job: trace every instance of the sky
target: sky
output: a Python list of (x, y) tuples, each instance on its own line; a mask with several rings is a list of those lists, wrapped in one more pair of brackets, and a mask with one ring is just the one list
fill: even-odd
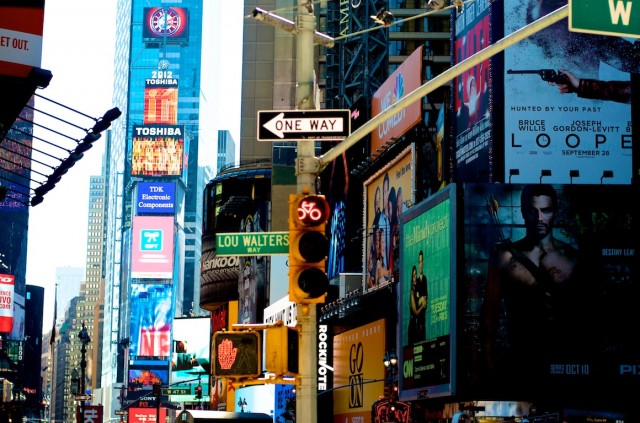
[[(100, 117), (108, 110), (119, 105), (112, 102), (115, 40), (116, 0), (45, 0), (45, 10), (41, 68), (51, 70), (53, 77), (49, 86), (35, 93), (96, 118)], [(86, 253), (88, 199), (90, 176), (100, 175), (104, 150), (104, 136), (83, 157), (44, 198), (44, 202), (30, 209), (27, 261), (27, 284), (45, 287), (43, 332), (47, 332), (52, 328), (56, 269), (62, 267), (85, 267)], [(207, 133), (217, 135), (217, 129), (228, 129), (236, 143), (236, 159), (239, 151), (241, 73), (239, 67), (242, 56), (243, 1), (233, 0), (206, 0), (211, 2), (204, 19), (203, 51), (211, 53), (202, 61), (212, 67), (211, 74), (202, 77), (204, 103), (200, 105), (204, 113), (213, 119), (206, 119)], [(69, 122), (88, 128), (92, 127), (94, 122), (72, 112), (62, 113), (63, 109), (37, 97), (35, 108), (63, 116)], [(46, 124), (66, 134), (73, 134), (76, 140), (85, 134), (65, 123)], [(57, 136), (35, 127), (33, 134), (49, 141), (56, 141)], [(54, 149), (50, 151), (63, 159), (68, 154)], [(34, 122), (42, 122), (45, 118), (36, 114)], [(223, 66), (215, 66), (218, 58), (222, 59)], [(39, 175), (32, 175), (32, 179), (43, 180)], [(238, 66), (227, 65), (234, 59)], [(63, 139), (68, 147), (70, 141)]]
[[(114, 43), (115, 37), (115, 0), (46, 0), (45, 7), (41, 68), (50, 70), (53, 76), (48, 87), (35, 91), (40, 95), (94, 117), (100, 117), (112, 107)], [(27, 284), (45, 287), (45, 299), (43, 331), (48, 332), (52, 326), (56, 267), (85, 267), (85, 251), (87, 224), (89, 176), (100, 174), (104, 140), (100, 139), (45, 197), (43, 202), (30, 210), (27, 261)], [(35, 98), (35, 109), (59, 112), (61, 108), (41, 99)], [(65, 116), (68, 121), (84, 127), (93, 123), (86, 118), (72, 113)], [(60, 123), (59, 131), (76, 136), (77, 130)], [(41, 133), (42, 138), (49, 141), (58, 142), (57, 134)], [(67, 157), (66, 153), (57, 150), (58, 157)], [(43, 179), (38, 175), (32, 175), (32, 179)]]

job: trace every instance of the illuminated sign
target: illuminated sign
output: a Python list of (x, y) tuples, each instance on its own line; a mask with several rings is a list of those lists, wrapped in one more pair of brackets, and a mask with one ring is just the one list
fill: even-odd
[(213, 355), (214, 359), (213, 374), (217, 377), (256, 377), (262, 373), (260, 360), (262, 355), (260, 338), (260, 334), (254, 331), (238, 332), (229, 331), (231, 332), (215, 332), (213, 339)]
[(163, 213), (173, 213), (175, 209), (175, 183), (151, 182), (140, 182), (137, 186), (137, 213), (152, 213), (156, 214)]
[(174, 216), (133, 216), (133, 240), (131, 273), (131, 277), (136, 278), (141, 278), (170, 279), (173, 275), (174, 229)]
[(133, 129), (132, 176), (180, 176), (184, 165), (184, 125), (136, 125)]

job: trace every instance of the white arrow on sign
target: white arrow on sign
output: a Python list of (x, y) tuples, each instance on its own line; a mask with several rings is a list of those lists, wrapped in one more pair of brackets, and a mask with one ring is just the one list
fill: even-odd
[(284, 138), (284, 133), (300, 133), (317, 132), (322, 133), (343, 132), (344, 119), (340, 118), (284, 118), (285, 114), (280, 113), (262, 126), (280, 138)]

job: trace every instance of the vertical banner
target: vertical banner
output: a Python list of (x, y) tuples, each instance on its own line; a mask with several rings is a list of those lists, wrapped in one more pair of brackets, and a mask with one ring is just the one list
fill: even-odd
[[(634, 43), (618, 37), (577, 33), (568, 31), (567, 22), (563, 20), (527, 38), (504, 51), (505, 126), (505, 180), (516, 183), (561, 183), (600, 184), (604, 177), (607, 183), (626, 184), (631, 183), (631, 95), (630, 72), (637, 72)], [(524, 0), (504, 3), (504, 33), (508, 34), (557, 9), (567, 1)], [(509, 174), (516, 175), (510, 181)]]
[(131, 305), (130, 328), (130, 354), (133, 358), (137, 356), (152, 357), (169, 357), (171, 353), (171, 333), (175, 308), (173, 296), (173, 285), (166, 285), (132, 284), (130, 299)]
[(13, 324), (13, 313), (14, 291), (15, 277), (12, 275), (4, 274), (0, 274), (0, 332), (8, 333), (12, 332)]
[[(454, 122), (455, 134), (453, 162), (455, 165), (457, 180), (461, 181), (470, 180), (477, 180), (480, 174), (490, 175), (489, 160), (492, 143), (492, 136), (490, 99), (492, 95), (491, 82), (489, 77), (491, 69), (490, 60), (486, 60), (465, 72), (456, 78), (453, 92), (455, 116)], [(455, 30), (456, 34), (454, 54), (454, 63), (459, 63), (490, 45), (490, 25), (489, 0), (478, 0), (465, 5), (463, 14), (456, 14)]]

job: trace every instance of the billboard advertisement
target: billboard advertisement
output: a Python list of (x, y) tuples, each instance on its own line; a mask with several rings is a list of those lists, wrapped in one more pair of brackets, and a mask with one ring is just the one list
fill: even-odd
[(186, 165), (185, 152), (184, 125), (134, 125), (133, 132), (132, 149), (132, 176), (182, 176), (182, 168)]
[(44, 16), (44, 0), (30, 2), (26, 5), (21, 1), (5, 1), (0, 8), (0, 58), (0, 75), (7, 75), (21, 77), (27, 77), (32, 67), (40, 67), (42, 55), (42, 39)]
[(147, 423), (166, 422), (166, 413), (167, 411), (165, 407), (160, 408), (160, 415), (159, 420), (157, 414), (157, 408), (146, 408), (132, 407), (127, 409), (128, 413), (127, 422), (130, 423)]
[[(227, 173), (209, 183), (205, 191), (204, 202), (200, 292), (201, 305), (208, 309), (213, 309), (228, 301), (240, 300), (240, 321), (249, 320), (253, 323), (261, 322), (262, 305), (254, 310), (254, 304), (261, 304), (264, 284), (266, 280), (266, 256), (245, 257), (231, 256), (217, 256), (216, 251), (216, 233), (261, 232), (268, 232), (267, 220), (270, 204), (271, 182), (271, 169), (257, 168)], [(251, 297), (251, 293), (257, 293), (258, 297)]]
[(132, 357), (171, 357), (171, 333), (175, 309), (173, 287), (169, 285), (132, 284), (130, 298), (131, 315), (130, 324), (130, 339), (129, 352)]
[[(455, 113), (454, 122), (455, 133), (453, 153), (453, 160), (457, 181), (478, 181), (478, 175), (482, 174), (489, 175), (490, 152), (492, 147), (491, 106), (492, 91), (489, 77), (491, 70), (490, 60), (486, 59), (454, 79), (453, 100)], [(471, 2), (464, 7), (464, 13), (456, 14), (455, 27), (455, 34), (454, 61), (457, 64), (490, 45), (490, 25), (489, 0)]]
[(210, 360), (210, 345), (211, 337), (209, 333), (211, 320), (207, 316), (197, 318), (178, 318), (174, 320), (173, 331), (173, 349), (171, 365), (171, 386), (178, 388), (189, 388), (190, 394), (182, 395), (170, 395), (170, 402), (193, 402), (197, 386), (200, 382), (203, 397), (201, 401), (209, 401), (209, 388)]
[(171, 43), (184, 43), (188, 41), (188, 14), (186, 8), (176, 7), (152, 7), (148, 8), (144, 8), (143, 38), (144, 42)]
[(178, 79), (173, 77), (173, 71), (169, 70), (153, 70), (151, 78), (145, 79), (143, 122), (145, 125), (156, 124), (162, 124), (173, 125), (177, 124), (178, 108)]
[(175, 212), (175, 201), (176, 187), (174, 182), (139, 182), (137, 185), (137, 206), (136, 210), (137, 214), (171, 214)]
[(366, 211), (365, 218), (366, 236), (363, 243), (364, 277), (364, 291), (377, 289), (398, 279), (399, 240), (400, 216), (407, 208), (407, 204), (411, 204), (413, 200), (414, 172), (414, 150), (412, 146), (407, 148), (380, 171), (365, 182), (365, 199)]
[[(377, 116), (403, 97), (418, 88), (422, 85), (422, 68), (423, 46), (420, 46), (397, 68), (375, 93), (372, 102), (372, 117)], [(422, 101), (416, 101), (389, 118), (371, 133), (370, 152), (374, 152), (388, 141), (392, 141), (392, 138), (399, 138), (422, 120)]]
[(14, 298), (15, 278), (13, 275), (5, 274), (0, 274), (0, 333), (12, 333), (14, 316), (13, 314), (14, 310)]
[(402, 399), (410, 399), (448, 395), (454, 394), (455, 380), (455, 260), (456, 185), (450, 184), (403, 214), (401, 218), (400, 237), (401, 263), (400, 272), (400, 286), (401, 290), (399, 343), (402, 347), (400, 358), (402, 373), (400, 385)]
[[(607, 183), (626, 184), (631, 183), (631, 97), (630, 72), (638, 70), (634, 58), (634, 43), (618, 37), (577, 33), (568, 31), (567, 21), (563, 20), (506, 49), (504, 55), (505, 119), (505, 180), (516, 174), (510, 181), (516, 183), (562, 183), (599, 184), (605, 176)], [(520, 2), (504, 2), (504, 33), (508, 34), (568, 3), (560, 0), (550, 1), (527, 0)]]
[[(333, 398), (334, 404), (334, 423), (341, 423), (347, 421), (354, 421), (371, 422), (371, 411), (372, 403), (383, 395), (385, 374), (386, 370), (382, 364), (385, 352), (385, 320), (381, 319), (336, 335), (333, 340), (334, 362)], [(373, 380), (377, 381), (372, 383), (365, 383)], [(344, 387), (344, 389), (335, 389), (338, 387)]]
[(174, 227), (174, 216), (133, 216), (133, 236), (131, 272), (131, 277), (139, 279), (171, 279), (173, 275)]
[[(128, 382), (127, 389), (129, 393), (133, 393), (145, 391), (144, 394), (152, 393), (154, 384), (161, 384), (165, 386), (169, 384), (169, 362), (161, 360), (133, 360), (129, 363), (128, 372)], [(127, 394), (128, 401), (143, 395)]]
[[(30, 175), (29, 170), (32, 166), (32, 162), (30, 158), (32, 154), (32, 140), (17, 131), (10, 130), (6, 139), (2, 140), (2, 145), (0, 149), (0, 186), (8, 188), (6, 198), (0, 202), (0, 211), (25, 211), (30, 198), (29, 181)], [(18, 128), (26, 132), (31, 130), (25, 127)], [(22, 126), (19, 119), (14, 125), (18, 126)], [(25, 113), (23, 111), (20, 117), (26, 119)]]
[[(640, 326), (640, 318), (634, 310), (640, 291), (638, 280), (638, 208), (628, 200), (639, 195), (637, 187), (621, 185), (553, 185), (536, 183), (525, 185), (470, 184), (464, 186), (464, 287), (461, 301), (464, 332), (461, 339), (467, 360), (461, 360), (463, 379), (482, 391), (513, 396), (532, 394), (542, 385), (550, 395), (559, 394), (565, 400), (623, 400), (640, 386), (637, 362), (640, 351), (636, 328)], [(601, 396), (604, 387), (608, 395)]]

